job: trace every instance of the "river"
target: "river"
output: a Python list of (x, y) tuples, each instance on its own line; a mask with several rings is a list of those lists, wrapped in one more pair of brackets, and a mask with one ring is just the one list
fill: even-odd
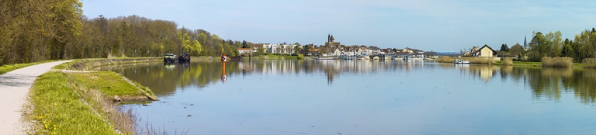
[(188, 134), (258, 134), (262, 135), (293, 134), (484, 134), (591, 134), (596, 132), (596, 103), (596, 70), (589, 70), (525, 68), (478, 65), (457, 65), (431, 62), (377, 61), (295, 61), (280, 60), (276, 61), (229, 62), (225, 63), (225, 74), (219, 61), (167, 65), (161, 64), (142, 64), (108, 68), (152, 89), (160, 101), (143, 104), (123, 105), (134, 109), (140, 119), (140, 128), (151, 126), (156, 129), (173, 133), (188, 132)]

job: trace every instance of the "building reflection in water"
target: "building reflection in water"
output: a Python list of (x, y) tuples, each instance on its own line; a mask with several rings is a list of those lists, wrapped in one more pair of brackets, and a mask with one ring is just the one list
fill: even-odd
[[(594, 103), (596, 96), (596, 70), (590, 69), (575, 70), (571, 69), (543, 68), (522, 68), (506, 66), (473, 65), (457, 65), (446, 63), (399, 61), (377, 61), (353, 60), (349, 61), (337, 60), (331, 60), (327, 61), (262, 61), (240, 62), (227, 62), (225, 71), (227, 81), (234, 81), (234, 77), (245, 77), (252, 74), (273, 75), (303, 75), (324, 73), (328, 84), (331, 85), (344, 74), (361, 75), (381, 73), (389, 71), (394, 72), (402, 72), (407, 73), (412, 71), (421, 69), (428, 70), (435, 68), (448, 69), (440, 72), (447, 72), (452, 69), (460, 70), (461, 76), (471, 76), (486, 83), (490, 83), (495, 78), (499, 78), (504, 82), (519, 82), (531, 89), (536, 99), (559, 100), (563, 92), (572, 92), (585, 103)], [(198, 62), (185, 65), (158, 64), (126, 66), (119, 68), (109, 67), (102, 70), (112, 70), (153, 89), (161, 90), (155, 94), (166, 95), (173, 92), (178, 88), (183, 89), (190, 86), (199, 87), (203, 87), (221, 82), (221, 77), (223, 72), (219, 61), (212, 62)], [(459, 75), (453, 78), (460, 78)]]

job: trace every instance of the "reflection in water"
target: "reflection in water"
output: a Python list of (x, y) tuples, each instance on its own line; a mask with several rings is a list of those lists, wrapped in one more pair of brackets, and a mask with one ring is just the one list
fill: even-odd
[[(110, 69), (151, 88), (161, 100), (143, 105), (124, 105), (138, 110), (141, 118), (154, 125), (164, 125), (170, 132), (189, 129), (189, 134), (381, 134), (537, 134), (594, 133), (596, 130), (589, 126), (596, 124), (596, 116), (590, 115), (594, 108), (593, 104), (595, 95), (596, 70), (584, 70), (541, 68), (525, 68), (478, 65), (457, 65), (444, 63), (391, 61), (273, 61), (227, 62), (224, 69), (219, 61), (169, 65), (157, 64), (134, 65)], [(221, 75), (226, 75), (224, 85)]]
[(129, 78), (151, 88), (157, 96), (169, 95), (176, 90), (176, 87), (184, 88), (190, 86), (206, 87), (211, 84), (215, 84), (219, 81), (225, 82), (234, 77), (241, 76), (246, 76), (252, 74), (274, 75), (283, 74), (312, 74), (320, 72), (324, 72), (327, 82), (330, 86), (341, 74), (373, 74), (379, 71), (387, 70), (408, 72), (414, 69), (420, 69), (424, 67), (424, 61), (410, 62), (398, 61), (394, 62), (374, 61), (263, 61), (241, 62), (225, 62), (225, 69), (220, 61), (207, 61), (205, 62), (190, 63), (178, 64), (180, 63), (167, 64), (145, 65), (120, 68), (108, 68), (103, 70), (111, 70), (120, 73)]
[(545, 97), (549, 100), (559, 100), (563, 92), (572, 92), (585, 103), (594, 103), (596, 96), (596, 70), (590, 69), (577, 70), (569, 69), (545, 68), (520, 68), (508, 66), (473, 65), (459, 65), (440, 63), (434, 63), (395, 61), (289, 61), (263, 61), (241, 62), (226, 62), (225, 69), (220, 61), (212, 61), (210, 62), (204, 62), (177, 64), (167, 64), (145, 65), (120, 68), (113, 68), (107, 69), (118, 72), (129, 78), (149, 87), (159, 96), (164, 96), (172, 94), (178, 87), (182, 89), (191, 86), (205, 87), (220, 81), (224, 82), (235, 77), (244, 77), (252, 74), (273, 75), (296, 74), (294, 75), (309, 74), (313, 74), (323, 72), (327, 80), (329, 86), (343, 74), (353, 74), (357, 75), (374, 74), (380, 71), (401, 72), (407, 73), (412, 70), (426, 68), (457, 69), (461, 71), (463, 75), (468, 75), (486, 82), (491, 81), (497, 73), (503, 82), (510, 80), (516, 82), (520, 82), (531, 88), (536, 99)]
[(497, 71), (499, 68), (499, 66), (483, 65), (478, 65), (460, 64), (455, 64), (456, 68), (457, 68), (465, 72), (469, 72), (472, 73), (472, 76), (477, 77), (479, 77), (486, 82), (493, 78), (493, 76)]
[(507, 78), (511, 78), (516, 82), (523, 81), (524, 85), (527, 84), (531, 88), (536, 99), (539, 99), (545, 97), (550, 100), (558, 100), (561, 98), (561, 94), (565, 92), (574, 92), (576, 96), (580, 98), (583, 103), (594, 103), (596, 96), (596, 70), (592, 69), (573, 70), (572, 68), (516, 68), (509, 66), (499, 67), (501, 66), (479, 65), (472, 65), (468, 66), (455, 66), (465, 72), (469, 72), (472, 76), (476, 77), (480, 76), (480, 78), (486, 82), (492, 79), (494, 74), (498, 71), (500, 71), (500, 76), (503, 81), (507, 80)]

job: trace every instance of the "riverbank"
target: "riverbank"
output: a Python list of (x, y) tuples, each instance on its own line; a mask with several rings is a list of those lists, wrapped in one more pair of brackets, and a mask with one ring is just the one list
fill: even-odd
[[(509, 64), (506, 64), (502, 61), (492, 61), (491, 63), (491, 60), (486, 58), (468, 57), (462, 57), (457, 59), (460, 59), (467, 60), (471, 62), (471, 64), (480, 64), (495, 65), (504, 66), (523, 67), (533, 67), (542, 68), (544, 63), (540, 62), (527, 62), (517, 61), (513, 61)], [(441, 57), (436, 60), (436, 62), (441, 63), (453, 63), (453, 61), (457, 58), (449, 57)], [(571, 68), (580, 68), (578, 69), (584, 68), (584, 64), (582, 63), (572, 63), (573, 67)]]
[(74, 60), (54, 67), (56, 72), (51, 72), (41, 75), (35, 82), (31, 88), (29, 100), (31, 105), (27, 107), (30, 111), (25, 114), (26, 119), (33, 122), (33, 130), (35, 134), (135, 134), (136, 128), (135, 126), (136, 118), (131, 110), (123, 110), (117, 106), (121, 102), (144, 102), (158, 100), (151, 90), (116, 73), (108, 71), (82, 71), (85, 70), (92, 70), (99, 67), (108, 65), (131, 64), (153, 62), (163, 62), (162, 58), (156, 58), (129, 58), (107, 59), (86, 59)]
[(143, 63), (156, 62), (163, 62), (163, 58), (161, 57), (136, 57), (134, 58), (109, 58), (111, 59), (105, 58), (83, 59), (77, 59), (67, 63), (59, 65), (53, 68), (54, 69), (78, 70), (93, 70), (98, 68), (102, 66), (114, 65), (129, 64)]

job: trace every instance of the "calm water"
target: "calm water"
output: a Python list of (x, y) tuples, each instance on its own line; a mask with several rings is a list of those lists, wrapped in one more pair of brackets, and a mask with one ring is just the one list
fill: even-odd
[(596, 132), (596, 71), (590, 70), (515, 68), (498, 66), (441, 64), (433, 62), (369, 61), (279, 61), (227, 62), (225, 69), (225, 79), (222, 79), (222, 63), (214, 61), (172, 65), (157, 64), (120, 67), (111, 69), (152, 89), (160, 100), (144, 105), (125, 105), (135, 109), (142, 120), (142, 128), (147, 122), (160, 130), (164, 128), (170, 133), (186, 131), (190, 134), (339, 134), (531, 134), (592, 134)]

